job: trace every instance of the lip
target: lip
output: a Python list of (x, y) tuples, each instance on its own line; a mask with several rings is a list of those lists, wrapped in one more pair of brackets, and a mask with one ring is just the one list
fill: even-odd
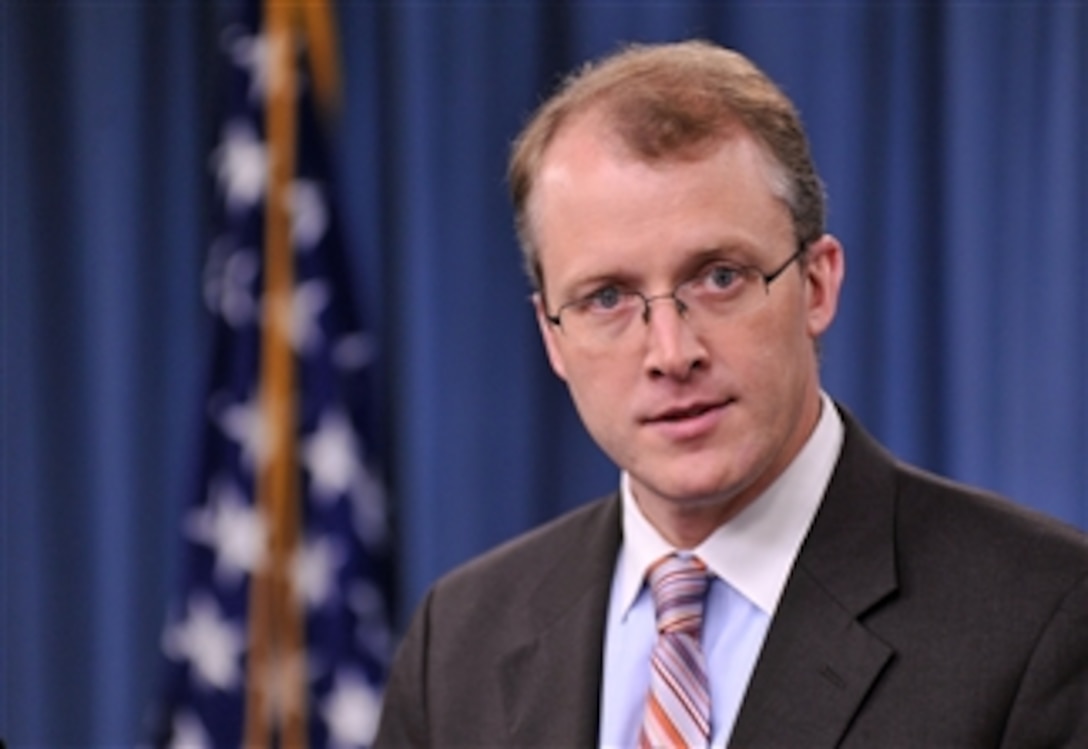
[(713, 431), (722, 418), (727, 407), (731, 404), (732, 400), (724, 401), (703, 401), (673, 405), (656, 412), (643, 420), (643, 424), (671, 441), (685, 441), (699, 438)]

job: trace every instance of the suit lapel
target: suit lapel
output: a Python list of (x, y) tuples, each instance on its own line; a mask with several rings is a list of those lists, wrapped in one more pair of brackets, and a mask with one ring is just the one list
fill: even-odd
[(891, 596), (896, 590), (894, 531), (895, 472), (893, 460), (843, 411), (846, 433), (843, 452), (823, 502), (797, 560), (773, 620), (729, 743), (735, 747), (784, 746), (831, 747), (838, 744), (867, 694), (895, 652), (860, 623), (861, 616)]
[(555, 563), (531, 598), (528, 619), (533, 627), (523, 641), (505, 656), (500, 667), (512, 746), (595, 746), (597, 742), (604, 631), (611, 577), (620, 541), (619, 500), (615, 497), (599, 506), (567, 546), (555, 555)]

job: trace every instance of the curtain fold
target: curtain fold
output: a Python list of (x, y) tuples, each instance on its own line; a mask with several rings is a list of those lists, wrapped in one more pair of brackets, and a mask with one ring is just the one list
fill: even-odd
[[(846, 244), (847, 278), (838, 320), (822, 347), (826, 387), (900, 455), (1088, 529), (1088, 18), (1083, 4), (943, 4), (559, 3), (340, 3), (346, 103), (336, 159), (353, 276), (366, 315), (382, 332), (383, 423), (397, 534), (402, 617), (436, 577), (464, 559), (615, 486), (618, 475), (588, 439), (542, 352), (512, 228), (503, 175), (509, 143), (533, 108), (568, 70), (625, 42), (701, 36), (741, 49), (779, 81), (801, 109), (830, 198), (830, 228)], [(0, 587), (0, 732), (10, 746), (133, 745), (146, 738), (143, 720), (160, 677), (159, 636), (177, 573), (182, 505), (194, 490), (202, 387), (211, 351), (201, 289), (212, 181), (208, 169), (218, 85), (211, 73), (228, 4), (51, 2), (7, 4), (0, 12), (2, 339)]]

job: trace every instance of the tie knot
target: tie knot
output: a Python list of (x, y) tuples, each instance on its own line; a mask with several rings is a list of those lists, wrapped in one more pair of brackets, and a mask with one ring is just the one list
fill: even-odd
[(655, 607), (658, 632), (688, 632), (698, 636), (702, 623), (704, 599), (709, 580), (706, 565), (696, 557), (671, 554), (662, 558), (651, 567), (648, 576)]

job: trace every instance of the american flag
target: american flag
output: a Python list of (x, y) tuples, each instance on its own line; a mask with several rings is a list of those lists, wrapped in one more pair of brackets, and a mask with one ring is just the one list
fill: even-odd
[(215, 352), (204, 417), (200, 486), (183, 516), (183, 587), (169, 614), (162, 640), (168, 671), (166, 695), (156, 720), (155, 744), (190, 749), (207, 746), (366, 747), (373, 739), (391, 646), (386, 501), (373, 435), (376, 425), (373, 375), (376, 345), (351, 303), (329, 178), (322, 114), (335, 110), (338, 87), (332, 14), (326, 2), (287, 3), (268, 1), (263, 8), (256, 1), (219, 37), (230, 100), (210, 162), (216, 188), (219, 233), (211, 245), (204, 281), (205, 300), (214, 316)]

